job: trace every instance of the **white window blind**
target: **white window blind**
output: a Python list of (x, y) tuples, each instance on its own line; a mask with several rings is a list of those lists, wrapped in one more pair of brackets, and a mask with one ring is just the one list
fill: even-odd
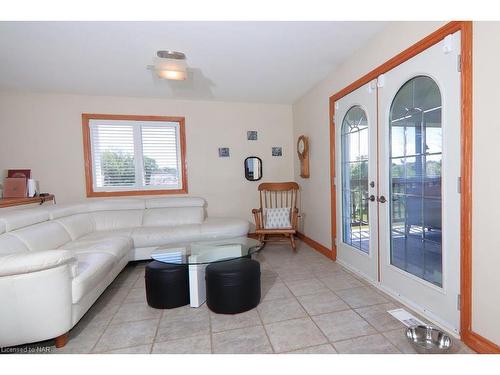
[(181, 154), (179, 134), (179, 123), (175, 122), (118, 120), (105, 120), (91, 119), (89, 123), (90, 128), (94, 191), (107, 192), (137, 190), (163, 190), (182, 189), (182, 181)]

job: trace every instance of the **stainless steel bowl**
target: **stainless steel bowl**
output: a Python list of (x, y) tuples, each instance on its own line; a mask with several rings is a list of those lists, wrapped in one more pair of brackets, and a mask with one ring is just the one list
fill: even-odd
[(427, 354), (443, 354), (449, 351), (452, 346), (452, 339), (444, 332), (432, 326), (420, 325), (416, 326), (413, 326), (406, 329), (406, 337), (418, 353)]

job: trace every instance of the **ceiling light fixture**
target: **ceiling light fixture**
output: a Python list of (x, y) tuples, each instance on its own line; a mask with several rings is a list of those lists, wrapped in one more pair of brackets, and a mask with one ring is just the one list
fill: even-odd
[(159, 77), (164, 79), (173, 80), (185, 80), (187, 77), (187, 69), (186, 58), (185, 54), (180, 52), (172, 51), (166, 50), (168, 51), (157, 51), (157, 56), (154, 63), (154, 69)]

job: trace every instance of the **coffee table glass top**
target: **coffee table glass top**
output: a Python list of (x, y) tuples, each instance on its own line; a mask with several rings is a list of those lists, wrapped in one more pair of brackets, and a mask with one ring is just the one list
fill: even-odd
[(262, 247), (262, 243), (258, 240), (245, 237), (234, 238), (221, 240), (200, 241), (172, 244), (160, 247), (153, 251), (151, 255), (153, 259), (164, 263), (173, 264), (195, 265), (207, 264), (241, 258), (250, 256), (259, 251)]

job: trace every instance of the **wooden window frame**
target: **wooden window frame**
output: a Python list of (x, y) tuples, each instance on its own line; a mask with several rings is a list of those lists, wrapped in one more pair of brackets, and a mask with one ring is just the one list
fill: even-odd
[(346, 95), (389, 71), (437, 43), (450, 34), (461, 31), (461, 162), (461, 247), (460, 251), (461, 257), (460, 273), (461, 279), (460, 303), (461, 307), (460, 322), (460, 331), (461, 339), (470, 347), (480, 353), (500, 353), (500, 346), (472, 331), (472, 169), (473, 105), (472, 90), (473, 86), (472, 59), (473, 48), (472, 44), (473, 26), (472, 21), (452, 21), (437, 30), (379, 66), (333, 95), (329, 98), (330, 118), (329, 124), (330, 130), (330, 164), (331, 198), (331, 218), (332, 250), (328, 256), (336, 261), (337, 251), (335, 243), (336, 234), (336, 194), (334, 180), (336, 174), (335, 167), (335, 102)]
[[(128, 196), (154, 195), (188, 194), (188, 190), (186, 156), (185, 117), (137, 115), (122, 115), (100, 114), (95, 114), (83, 113), (82, 118), (83, 146), (86, 185), (86, 193), (87, 197), (105, 197)], [(140, 121), (151, 121), (174, 122), (179, 124), (179, 138), (181, 156), (182, 188), (178, 189), (134, 190), (106, 192), (94, 191), (93, 184), (93, 171), (90, 126), (90, 120), (117, 120)]]

